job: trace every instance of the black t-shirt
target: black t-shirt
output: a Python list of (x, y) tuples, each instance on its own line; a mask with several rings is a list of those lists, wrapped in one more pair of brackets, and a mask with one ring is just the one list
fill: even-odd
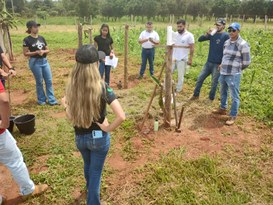
[[(116, 98), (117, 100), (117, 98), (115, 94), (111, 88), (105, 83), (105, 87), (103, 87), (103, 90), (101, 100), (101, 104), (100, 119), (96, 122), (103, 123), (104, 120), (107, 114), (106, 108), (106, 104), (110, 105)], [(94, 121), (91, 126), (88, 128), (84, 128), (74, 127), (75, 132), (77, 135), (81, 135), (90, 133), (94, 130), (101, 130), (101, 129)]]
[(111, 52), (111, 45), (113, 44), (113, 40), (110, 36), (110, 38), (106, 37), (108, 38), (103, 38), (100, 34), (98, 37), (97, 35), (94, 39), (95, 43), (96, 42), (98, 46), (98, 51), (102, 51), (107, 55), (105, 56), (109, 56)]
[(4, 53), (1, 47), (0, 48), (0, 67), (2, 67), (2, 59), (1, 54)]
[[(35, 38), (31, 36), (26, 37), (23, 41), (23, 47), (28, 47), (30, 52), (34, 52), (38, 50), (46, 50), (46, 46), (47, 46), (46, 40), (42, 36), (38, 36), (38, 38)], [(37, 55), (32, 56), (32, 57), (37, 58), (45, 58), (46, 56), (46, 54), (45, 54), (42, 56), (41, 56), (37, 54)]]

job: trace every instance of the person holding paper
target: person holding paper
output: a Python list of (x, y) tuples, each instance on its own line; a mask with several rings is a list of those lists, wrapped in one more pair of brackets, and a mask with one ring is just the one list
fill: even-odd
[[(94, 38), (95, 46), (98, 50), (98, 51), (102, 51), (105, 53), (106, 57), (108, 56), (111, 58), (113, 58), (114, 54), (113, 47), (113, 40), (110, 34), (109, 26), (106, 24), (102, 24), (101, 28), (100, 29), (100, 35), (99, 35)], [(105, 81), (109, 86), (110, 82), (110, 76), (111, 66), (104, 63), (106, 62), (102, 60), (100, 63), (99, 67), (99, 71), (102, 79), (105, 73)]]
[(150, 73), (150, 75), (154, 75), (154, 62), (155, 50), (154, 45), (158, 45), (160, 43), (160, 39), (158, 34), (157, 32), (153, 30), (153, 23), (151, 22), (147, 22), (146, 25), (146, 30), (141, 33), (138, 41), (142, 46), (142, 51), (141, 55), (142, 59), (142, 62), (140, 70), (138, 79), (142, 79), (145, 71), (146, 70), (147, 60), (149, 61)]
[(194, 38), (193, 34), (186, 30), (186, 21), (184, 20), (178, 20), (177, 23), (177, 32), (174, 32), (172, 36), (173, 36), (173, 40), (174, 46), (178, 46), (179, 47), (174, 47), (173, 52), (173, 59), (172, 72), (174, 72), (176, 68), (178, 72), (178, 82), (176, 86), (176, 92), (180, 92), (182, 91), (183, 83), (187, 65), (192, 65), (192, 60), (194, 52)]

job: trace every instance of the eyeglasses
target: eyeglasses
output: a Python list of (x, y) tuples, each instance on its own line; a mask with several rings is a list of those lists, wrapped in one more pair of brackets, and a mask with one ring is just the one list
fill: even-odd
[(230, 33), (233, 32), (233, 33), (237, 31), (238, 30), (232, 29), (228, 29), (229, 34)]

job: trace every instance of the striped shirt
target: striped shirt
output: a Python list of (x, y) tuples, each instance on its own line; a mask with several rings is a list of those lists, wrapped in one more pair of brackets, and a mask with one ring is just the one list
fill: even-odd
[(247, 68), (250, 64), (251, 60), (250, 53), (250, 47), (246, 41), (244, 40), (239, 36), (237, 40), (233, 43), (230, 39), (225, 42), (224, 46), (223, 55), (220, 73), (223, 75), (233, 75), (241, 73), (243, 69)]

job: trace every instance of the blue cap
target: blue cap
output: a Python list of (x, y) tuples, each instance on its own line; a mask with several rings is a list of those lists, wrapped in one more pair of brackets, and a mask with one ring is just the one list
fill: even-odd
[(235, 22), (233, 23), (230, 25), (229, 25), (228, 29), (231, 28), (235, 30), (240, 30), (240, 26), (241, 27), (239, 23)]

